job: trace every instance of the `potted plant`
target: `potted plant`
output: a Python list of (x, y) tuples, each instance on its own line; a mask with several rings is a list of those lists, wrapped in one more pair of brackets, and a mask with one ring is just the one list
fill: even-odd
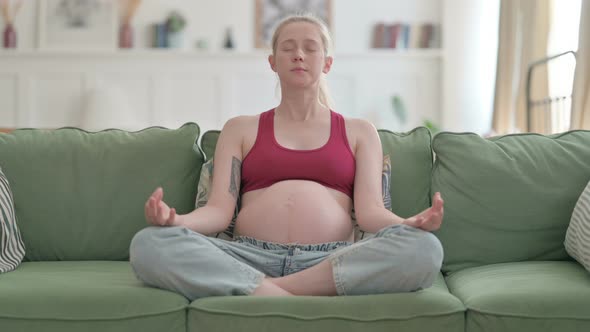
[(167, 40), (167, 46), (173, 48), (180, 48), (183, 43), (183, 31), (185, 28), (187, 23), (186, 20), (182, 14), (176, 11), (171, 12), (166, 20)]

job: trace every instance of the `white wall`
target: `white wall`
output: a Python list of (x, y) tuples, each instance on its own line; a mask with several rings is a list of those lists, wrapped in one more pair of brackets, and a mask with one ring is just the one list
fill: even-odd
[[(443, 129), (455, 131), (472, 131), (485, 134), (490, 128), (494, 85), (496, 60), (499, 0), (333, 0), (333, 29), (336, 54), (365, 52), (370, 45), (372, 28), (377, 21), (438, 22), (443, 25), (443, 45), (446, 52), (441, 60), (443, 80), (440, 89), (442, 100), (440, 108), (434, 112), (442, 115), (437, 119)], [(207, 38), (211, 51), (218, 51), (221, 47), (226, 27), (232, 26), (238, 52), (248, 52), (253, 49), (255, 0), (144, 0), (134, 20), (137, 47), (146, 47), (151, 44), (149, 27), (154, 23), (162, 21), (171, 9), (179, 9), (187, 16), (189, 23), (186, 34), (189, 47), (193, 47), (197, 39)], [(17, 19), (20, 50), (34, 50), (36, 45), (37, 13), (37, 0), (27, 0)]]

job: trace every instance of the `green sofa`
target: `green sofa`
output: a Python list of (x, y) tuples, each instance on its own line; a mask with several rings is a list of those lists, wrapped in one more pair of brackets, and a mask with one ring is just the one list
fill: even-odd
[(145, 226), (143, 206), (148, 195), (159, 185), (165, 189), (165, 199), (181, 213), (188, 213), (194, 206), (201, 165), (212, 156), (219, 131), (200, 133), (198, 124), (188, 123), (177, 129), (153, 127), (137, 132), (110, 130), (94, 133), (72, 128), (54, 130), (20, 129), (8, 134), (0, 134), (0, 164), (12, 187), (18, 224), (26, 247), (26, 258), (16, 270), (0, 275), (0, 331), (408, 331), (590, 331), (590, 273), (566, 254), (563, 242), (572, 211), (578, 197), (590, 179), (590, 131), (575, 131), (553, 136), (530, 134), (511, 135), (486, 139), (471, 133), (440, 133), (433, 137), (425, 127), (406, 133), (379, 132), (384, 152), (392, 158), (391, 191), (393, 210), (401, 216), (409, 216), (429, 207), (431, 192), (440, 191), (445, 199), (445, 217), (442, 228), (436, 232), (446, 252), (441, 274), (433, 287), (413, 293), (341, 297), (295, 297), (291, 298), (221, 297), (199, 299), (191, 303), (178, 294), (145, 286), (137, 280), (128, 262), (128, 249), (132, 236)]

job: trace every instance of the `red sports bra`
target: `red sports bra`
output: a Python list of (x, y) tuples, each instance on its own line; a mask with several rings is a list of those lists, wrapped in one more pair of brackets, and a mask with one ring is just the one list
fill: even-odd
[(242, 163), (241, 180), (241, 193), (268, 187), (277, 182), (296, 179), (314, 181), (323, 185), (341, 191), (353, 199), (353, 187), (355, 175), (355, 160), (347, 139), (346, 135), (344, 118), (339, 114), (330, 110), (331, 116), (331, 123), (330, 136), (326, 144), (320, 148), (309, 150), (296, 150), (283, 147), (276, 140), (274, 133), (274, 109), (269, 110), (260, 114), (256, 141)]

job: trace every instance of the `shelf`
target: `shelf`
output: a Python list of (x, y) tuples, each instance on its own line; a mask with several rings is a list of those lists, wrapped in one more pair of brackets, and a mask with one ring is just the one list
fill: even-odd
[[(237, 51), (206, 51), (190, 50), (158, 49), (154, 48), (152, 49), (107, 50), (12, 50), (0, 49), (0, 57), (7, 58), (44, 58), (67, 57), (90, 58), (144, 58), (146, 59), (159, 58), (165, 59), (174, 58), (265, 58), (269, 55), (269, 50), (252, 50), (247, 52)], [(393, 57), (410, 58), (443, 58), (443, 50), (439, 49), (370, 49), (366, 51), (334, 53), (335, 58), (389, 58)]]
[(374, 48), (363, 52), (358, 52), (336, 53), (335, 56), (340, 57), (395, 57), (418, 58), (442, 58), (444, 53), (443, 49), (378, 49)]

